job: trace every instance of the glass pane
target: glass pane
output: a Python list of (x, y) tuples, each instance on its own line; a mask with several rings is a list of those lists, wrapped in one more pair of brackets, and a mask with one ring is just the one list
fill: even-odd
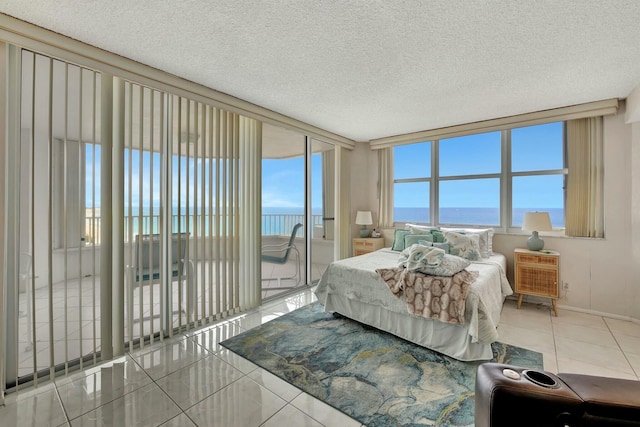
[(99, 195), (100, 186), (101, 168), (100, 170), (101, 146), (93, 144), (87, 144), (85, 151), (85, 211), (85, 243), (88, 244), (100, 245), (100, 193)]
[(431, 173), (431, 142), (422, 142), (414, 144), (398, 146), (394, 147), (394, 179), (423, 178), (430, 177)]
[(512, 171), (516, 172), (546, 170), (562, 169), (564, 164), (563, 157), (563, 122), (547, 124), (514, 129), (511, 131), (512, 157)]
[(262, 212), (263, 218), (262, 229), (263, 235), (289, 235), (292, 227), (295, 223), (304, 221), (304, 204), (305, 198), (304, 177), (305, 171), (304, 156), (288, 159), (269, 159), (263, 158), (262, 165), (262, 177), (263, 181), (262, 192)]
[[(306, 172), (305, 155), (305, 136), (282, 128), (264, 124), (263, 129), (262, 152), (262, 282), (263, 298), (271, 297), (291, 287), (306, 283), (305, 259), (307, 255), (305, 251), (305, 176)], [(313, 197), (314, 193), (312, 189), (312, 210), (315, 221), (316, 212), (322, 208), (322, 198)], [(319, 169), (320, 175), (312, 176), (312, 187), (316, 181), (322, 182), (323, 172)], [(318, 170), (318, 158), (312, 155), (312, 171)], [(301, 228), (296, 228), (297, 224), (302, 224)], [(295, 231), (295, 238), (290, 239)]]
[(311, 282), (316, 284), (330, 263), (334, 261), (335, 221), (335, 151), (333, 145), (312, 139), (311, 178), (312, 221), (311, 257), (312, 268), (311, 273)]
[[(325, 235), (323, 222), (322, 218), (326, 216), (323, 215), (324, 205), (324, 196), (323, 157), (323, 153), (312, 153), (311, 180), (311, 192), (313, 227), (313, 233), (312, 238), (318, 238), (322, 239)], [(327, 213), (326, 217), (333, 217), (333, 206), (327, 208)]]
[(501, 131), (453, 138), (444, 139), (439, 142), (440, 172), (440, 176), (450, 176), (473, 175), (493, 173), (500, 173), (501, 169)]
[(439, 224), (472, 225), (487, 225), (496, 226), (500, 224), (500, 178), (489, 178), (487, 179), (476, 179), (441, 181), (439, 187), (439, 196), (440, 200), (439, 219)]
[(410, 183), (396, 183), (394, 186), (394, 222), (411, 222), (430, 223), (429, 198), (430, 186), (429, 182), (414, 182)]
[(564, 227), (564, 192), (563, 187), (564, 175), (560, 174), (548, 175), (513, 177), (512, 195), (512, 226), (517, 227), (521, 226), (523, 218), (525, 212), (536, 211), (540, 211), (549, 212), (551, 221), (553, 227)]

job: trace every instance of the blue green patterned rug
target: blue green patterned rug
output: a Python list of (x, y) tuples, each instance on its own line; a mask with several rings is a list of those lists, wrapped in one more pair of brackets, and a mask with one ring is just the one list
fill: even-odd
[[(341, 316), (324, 312), (321, 304), (315, 302), (225, 341), (221, 345), (242, 356), (309, 394), (325, 402), (370, 427), (434, 425), (451, 426), (474, 426), (474, 393), (476, 369), (483, 362), (461, 362)], [(502, 343), (493, 343), (493, 361), (542, 370), (542, 354)]]

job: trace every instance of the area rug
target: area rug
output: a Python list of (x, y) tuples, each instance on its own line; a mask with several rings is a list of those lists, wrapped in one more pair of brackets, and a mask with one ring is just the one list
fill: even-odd
[[(474, 393), (476, 369), (483, 362), (461, 362), (347, 318), (323, 311), (323, 306), (315, 302), (220, 343), (223, 346), (267, 370), (307, 393), (325, 402), (370, 427), (440, 425), (445, 426), (474, 426)], [(542, 369), (542, 354), (502, 343), (493, 343), (494, 361), (535, 369)]]

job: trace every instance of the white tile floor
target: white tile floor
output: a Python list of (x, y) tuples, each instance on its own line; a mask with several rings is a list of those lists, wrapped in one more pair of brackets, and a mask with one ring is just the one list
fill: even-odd
[[(8, 395), (5, 407), (0, 408), (0, 425), (101, 426), (113, 425), (214, 426), (253, 426), (276, 427), (284, 425), (303, 426), (361, 426), (358, 422), (219, 346), (220, 341), (307, 304), (315, 299), (310, 290), (264, 304), (260, 309), (219, 324), (187, 333), (131, 353), (105, 364), (31, 389)], [(552, 372), (572, 372), (635, 379), (640, 375), (640, 324), (563, 310), (555, 318), (547, 306), (526, 304), (518, 311), (513, 300), (505, 303), (499, 330), (501, 341), (543, 352), (545, 369)]]
[(640, 324), (631, 322), (560, 309), (559, 316), (555, 317), (547, 305), (525, 304), (518, 311), (515, 300), (507, 300), (504, 306), (498, 332), (500, 336), (500, 341), (538, 351), (543, 353), (545, 370), (555, 373), (578, 373), (636, 380), (640, 379)]

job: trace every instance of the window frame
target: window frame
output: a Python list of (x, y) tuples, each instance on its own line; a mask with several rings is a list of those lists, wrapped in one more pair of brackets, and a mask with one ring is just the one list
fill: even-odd
[[(506, 233), (521, 233), (521, 227), (512, 225), (513, 217), (513, 177), (536, 176), (563, 175), (563, 209), (566, 209), (566, 182), (568, 173), (567, 160), (566, 127), (566, 120), (548, 122), (552, 123), (562, 123), (562, 161), (564, 168), (556, 169), (512, 172), (512, 129), (517, 129), (536, 126), (539, 124), (512, 127), (500, 130), (501, 148), (501, 171), (494, 173), (474, 174), (449, 176), (443, 177), (439, 176), (439, 159), (440, 139), (436, 139), (416, 142), (411, 144), (430, 142), (431, 150), (431, 175), (422, 177), (397, 179), (394, 174), (393, 184), (417, 182), (428, 182), (430, 187), (430, 193), (429, 197), (430, 203), (429, 209), (430, 215), (429, 221), (419, 223), (434, 226), (457, 227), (490, 227)], [(447, 181), (481, 179), (490, 179), (499, 179), (500, 195), (499, 218), (499, 225), (483, 224), (440, 223), (440, 209), (440, 181)], [(470, 132), (467, 136), (477, 135), (490, 132)], [(394, 227), (405, 222), (398, 221), (394, 216)], [(562, 231), (565, 227), (554, 227), (554, 231)], [(397, 146), (393, 146), (394, 152)]]

